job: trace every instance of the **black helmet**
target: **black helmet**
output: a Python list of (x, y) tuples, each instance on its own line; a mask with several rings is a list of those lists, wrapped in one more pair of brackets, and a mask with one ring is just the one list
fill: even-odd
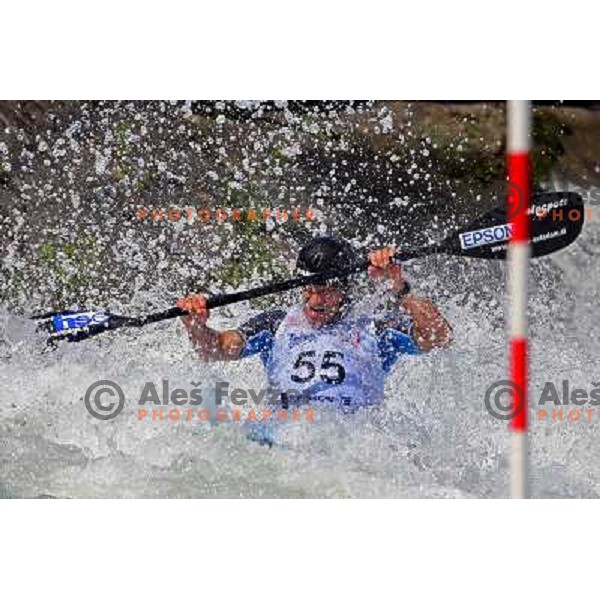
[(302, 272), (311, 273), (316, 273), (346, 269), (351, 266), (357, 263), (359, 259), (355, 250), (348, 242), (330, 237), (316, 237), (306, 244), (300, 251), (297, 262), (297, 269)]

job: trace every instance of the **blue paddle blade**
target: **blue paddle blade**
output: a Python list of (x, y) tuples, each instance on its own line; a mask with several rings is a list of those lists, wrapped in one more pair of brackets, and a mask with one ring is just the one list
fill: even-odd
[(91, 326), (108, 323), (110, 315), (103, 311), (84, 311), (64, 314), (66, 313), (59, 314), (52, 317), (52, 327), (54, 333), (65, 333), (77, 330), (85, 329)]
[(58, 312), (47, 313), (33, 317), (35, 319), (39, 321), (38, 328), (50, 334), (49, 339), (50, 343), (64, 339), (68, 341), (78, 341), (86, 338), (116, 326), (116, 321), (121, 321), (122, 318), (111, 314), (104, 310), (99, 310), (91, 311), (83, 309), (81, 310), (69, 310)]
[(70, 332), (87, 328), (93, 325), (97, 325), (107, 323), (112, 316), (103, 310), (89, 311), (84, 309), (82, 310), (69, 310), (44, 314), (33, 317), (35, 319), (40, 321), (40, 325), (52, 333), (57, 333), (64, 334)]

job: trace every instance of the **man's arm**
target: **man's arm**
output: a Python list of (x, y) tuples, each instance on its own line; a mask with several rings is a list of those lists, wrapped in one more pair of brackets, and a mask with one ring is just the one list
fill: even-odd
[(206, 304), (206, 297), (199, 294), (189, 296), (178, 301), (177, 306), (189, 312), (189, 315), (181, 317), (193, 346), (201, 360), (207, 362), (235, 360), (239, 358), (245, 344), (242, 334), (236, 330), (217, 331), (206, 326), (209, 315), (209, 310)]
[(413, 320), (413, 325), (412, 336), (415, 341), (421, 350), (427, 352), (437, 347), (445, 347), (450, 344), (452, 337), (452, 331), (450, 326), (437, 307), (430, 300), (418, 297), (409, 293), (400, 300), (400, 305)]
[[(413, 320), (412, 336), (421, 351), (427, 352), (437, 347), (444, 347), (450, 344), (452, 337), (452, 329), (437, 307), (430, 300), (418, 297), (410, 292), (400, 298), (399, 304)], [(401, 266), (390, 262), (396, 250), (388, 247), (372, 252), (369, 256), (370, 264), (369, 273), (374, 279), (387, 278), (392, 281), (392, 290), (397, 293), (401, 292), (405, 286)]]

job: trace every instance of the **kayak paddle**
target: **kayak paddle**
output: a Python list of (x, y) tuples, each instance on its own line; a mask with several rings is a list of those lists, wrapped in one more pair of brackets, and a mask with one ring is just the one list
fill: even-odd
[[(581, 196), (572, 192), (539, 193), (533, 196), (530, 210), (531, 252), (533, 257), (543, 256), (565, 248), (575, 240), (582, 230), (584, 219), (584, 206)], [(453, 233), (440, 242), (410, 251), (400, 251), (395, 254), (394, 260), (401, 263), (412, 259), (435, 254), (441, 254), (488, 259), (505, 259), (507, 245), (511, 232), (511, 226), (507, 221), (505, 208), (495, 208), (462, 229)], [(50, 332), (48, 343), (64, 340), (75, 342), (90, 338), (104, 332), (124, 327), (139, 327), (185, 315), (185, 311), (175, 306), (163, 311), (135, 317), (115, 315), (103, 310), (71, 310), (48, 313), (31, 318), (40, 321), (40, 326)], [(320, 273), (272, 283), (248, 290), (226, 294), (218, 294), (207, 298), (207, 305), (210, 309), (314, 284), (344, 277), (366, 270), (369, 265), (367, 260), (340, 271)]]

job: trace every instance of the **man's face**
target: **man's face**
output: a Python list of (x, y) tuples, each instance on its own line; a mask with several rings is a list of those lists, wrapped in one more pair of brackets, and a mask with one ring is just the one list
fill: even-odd
[(303, 288), (304, 312), (311, 325), (319, 327), (333, 321), (340, 313), (342, 308), (342, 304), (346, 294), (340, 287), (329, 285), (314, 285)]

